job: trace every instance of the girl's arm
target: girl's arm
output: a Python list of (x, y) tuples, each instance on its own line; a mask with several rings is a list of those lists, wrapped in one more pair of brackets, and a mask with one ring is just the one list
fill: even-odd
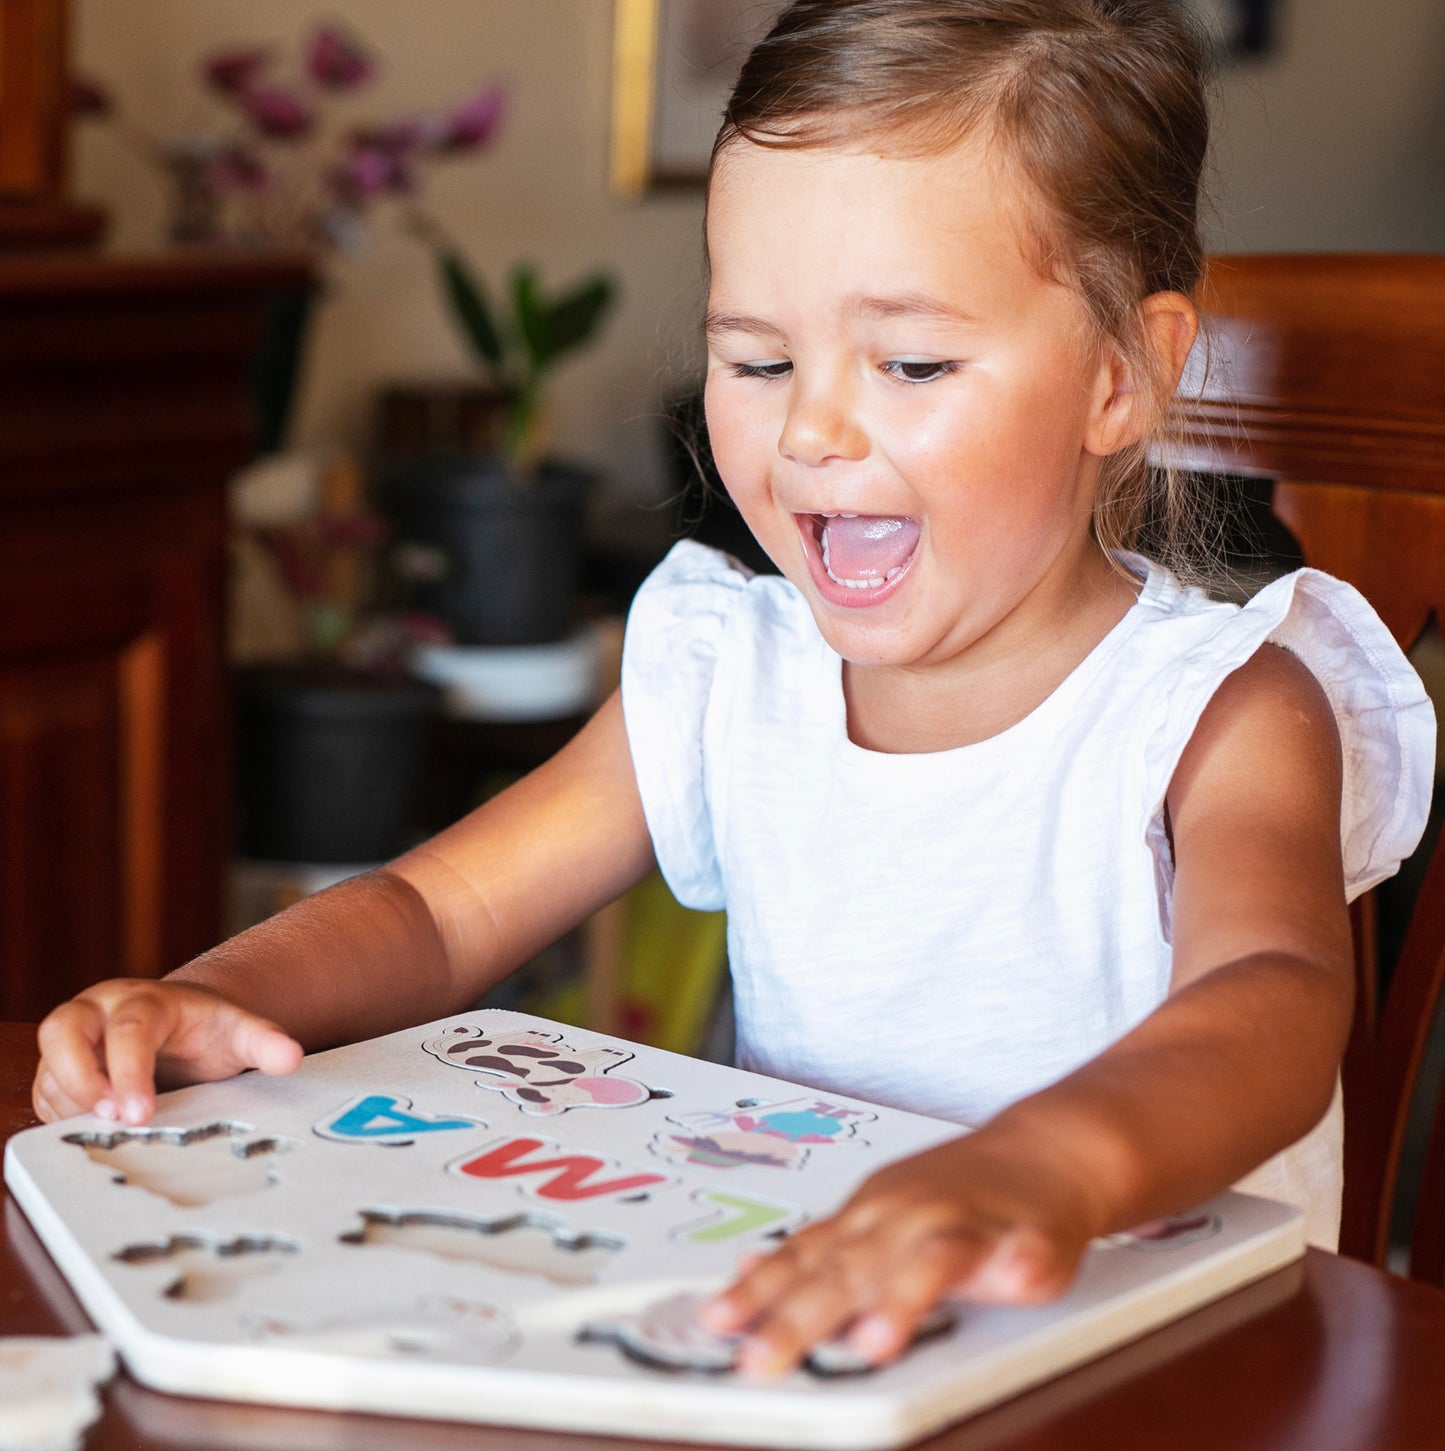
[(1337, 731), (1323, 691), (1305, 668), (1282, 650), (1267, 646), (1222, 685), (1203, 716), (1172, 780), (1167, 803), (1176, 867), (1173, 924), (1175, 974), (1171, 998), (1137, 1028), (1074, 1074), (1001, 1112), (979, 1131), (888, 1167), (867, 1181), (837, 1217), (801, 1231), (782, 1250), (757, 1263), (704, 1314), (711, 1329), (749, 1330), (743, 1364), (760, 1371), (786, 1369), (811, 1345), (852, 1323), (856, 1348), (880, 1360), (899, 1353), (922, 1314), (946, 1293), (987, 1301), (1039, 1301), (1063, 1291), (1089, 1239), (1198, 1204), (1310, 1130), (1327, 1111), (1347, 1036), (1353, 997), (1352, 962), (1339, 839), (1341, 768)]
[(35, 1109), (45, 1119), (96, 1109), (135, 1124), (150, 1118), (157, 1075), (170, 1084), (225, 1077), (250, 1067), (288, 1073), (306, 1050), (373, 1036), (466, 1008), (508, 972), (640, 879), (654, 862), (639, 799), (617, 693), (573, 740), (550, 761), (446, 831), (385, 867), (318, 893), (196, 958), (160, 981), (118, 980), (97, 984), (53, 1012), (40, 1027), (42, 1058), (34, 1089)]

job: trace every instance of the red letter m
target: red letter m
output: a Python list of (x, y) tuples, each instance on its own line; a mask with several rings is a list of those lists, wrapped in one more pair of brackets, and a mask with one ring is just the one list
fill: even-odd
[(539, 1197), (555, 1200), (579, 1200), (634, 1192), (671, 1182), (668, 1175), (645, 1171), (590, 1183), (592, 1176), (607, 1169), (609, 1161), (590, 1154), (572, 1154), (530, 1159), (524, 1157), (537, 1151), (557, 1150), (555, 1142), (531, 1137), (516, 1137), (501, 1142), (473, 1158), (454, 1166), (457, 1172), (473, 1177), (492, 1180), (545, 1173), (551, 1176), (547, 1181), (534, 1187), (533, 1192)]

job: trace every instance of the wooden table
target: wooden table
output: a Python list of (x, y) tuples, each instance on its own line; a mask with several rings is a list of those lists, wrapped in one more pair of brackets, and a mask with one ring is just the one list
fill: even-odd
[[(1445, 1294), (1312, 1250), (1305, 1260), (1032, 1392), (951, 1428), (925, 1444), (931, 1451), (1281, 1451), (1436, 1451), (1445, 1446)], [(85, 1440), (85, 1451), (402, 1451), (580, 1451), (584, 1448), (667, 1448), (661, 1443), (193, 1400), (153, 1393), (122, 1374), (104, 1392), (105, 1414)], [(6, 1196), (0, 1235), (0, 1335), (76, 1333), (92, 1327), (18, 1208)], [(0, 1023), (0, 1141), (36, 1122), (29, 1108), (29, 1085), (36, 1062), (33, 1027)]]

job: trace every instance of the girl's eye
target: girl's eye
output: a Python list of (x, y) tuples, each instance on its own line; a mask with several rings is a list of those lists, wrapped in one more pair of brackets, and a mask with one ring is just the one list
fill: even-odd
[(768, 380), (776, 380), (785, 376), (792, 370), (792, 363), (786, 360), (731, 364), (730, 369), (734, 377), (742, 378), (756, 378)]
[(909, 383), (925, 383), (935, 381), (956, 371), (959, 363), (950, 360), (932, 361), (899, 360), (895, 359), (882, 364), (883, 371), (897, 380)]

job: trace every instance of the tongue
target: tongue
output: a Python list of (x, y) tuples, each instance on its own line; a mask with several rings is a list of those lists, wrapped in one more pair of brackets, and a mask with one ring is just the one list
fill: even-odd
[(852, 518), (835, 517), (825, 521), (822, 538), (827, 566), (832, 575), (840, 579), (885, 579), (889, 571), (903, 564), (915, 549), (920, 531), (917, 521), (907, 517), (859, 516)]

